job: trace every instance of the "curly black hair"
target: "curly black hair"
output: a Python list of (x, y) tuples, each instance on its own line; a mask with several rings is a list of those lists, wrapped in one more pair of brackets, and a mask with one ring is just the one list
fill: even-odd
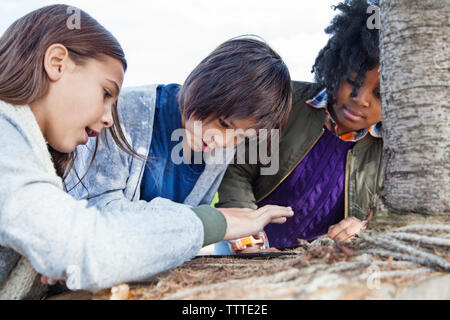
[(351, 97), (356, 96), (358, 90), (365, 78), (367, 71), (376, 67), (379, 62), (379, 30), (375, 29), (369, 29), (367, 26), (367, 20), (371, 15), (370, 10), (367, 14), (367, 8), (371, 5), (379, 6), (379, 0), (346, 0), (331, 8), (342, 12), (335, 16), (328, 27), (324, 31), (331, 36), (326, 45), (319, 53), (311, 70), (315, 75), (315, 82), (322, 88), (327, 88), (329, 105), (334, 104), (341, 82), (347, 79), (351, 74), (356, 72), (357, 76), (355, 80), (355, 85)]

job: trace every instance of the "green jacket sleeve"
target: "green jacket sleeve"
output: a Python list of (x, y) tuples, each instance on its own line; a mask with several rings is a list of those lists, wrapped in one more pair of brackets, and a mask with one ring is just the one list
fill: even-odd
[(227, 225), (226, 220), (223, 214), (218, 210), (208, 205), (203, 205), (198, 207), (192, 208), (194, 212), (201, 221), (203, 225), (204, 233), (204, 237), (203, 246), (207, 246), (207, 245), (221, 241), (224, 237), (226, 232)]
[(257, 165), (241, 164), (232, 164), (228, 167), (218, 191), (219, 195), (219, 201), (216, 205), (216, 207), (234, 208), (246, 208), (257, 209), (256, 201), (253, 189), (253, 185), (256, 180), (259, 171)]

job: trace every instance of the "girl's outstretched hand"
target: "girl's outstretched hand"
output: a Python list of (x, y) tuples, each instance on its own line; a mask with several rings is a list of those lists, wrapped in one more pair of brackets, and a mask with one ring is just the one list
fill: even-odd
[(333, 239), (342, 242), (349, 241), (357, 236), (358, 233), (366, 228), (368, 221), (366, 220), (362, 221), (354, 217), (347, 217), (338, 223), (329, 227), (327, 236)]
[(294, 213), (291, 207), (285, 207), (273, 205), (267, 205), (256, 210), (244, 208), (216, 208), (222, 212), (226, 219), (227, 225), (227, 229), (223, 240), (232, 240), (257, 234), (269, 223), (274, 223), (281, 224), (286, 222), (287, 218), (292, 217)]

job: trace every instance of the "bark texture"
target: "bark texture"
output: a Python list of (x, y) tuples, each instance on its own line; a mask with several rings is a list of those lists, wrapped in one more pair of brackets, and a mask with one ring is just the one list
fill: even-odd
[(381, 30), (380, 34), (381, 80), (383, 115), (385, 176), (384, 202), (390, 210), (401, 213), (408, 212), (415, 212), (427, 214), (450, 213), (450, 165), (449, 161), (450, 139), (449, 113), (450, 109), (450, 67), (449, 26), (450, 0), (381, 0)]

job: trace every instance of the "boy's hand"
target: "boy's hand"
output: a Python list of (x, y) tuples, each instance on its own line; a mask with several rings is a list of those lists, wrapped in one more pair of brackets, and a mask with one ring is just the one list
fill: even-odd
[(342, 242), (350, 241), (351, 239), (355, 238), (358, 233), (366, 228), (368, 221), (366, 220), (362, 221), (354, 217), (348, 217), (342, 220), (338, 224), (330, 226), (328, 230), (328, 237), (337, 241)]

